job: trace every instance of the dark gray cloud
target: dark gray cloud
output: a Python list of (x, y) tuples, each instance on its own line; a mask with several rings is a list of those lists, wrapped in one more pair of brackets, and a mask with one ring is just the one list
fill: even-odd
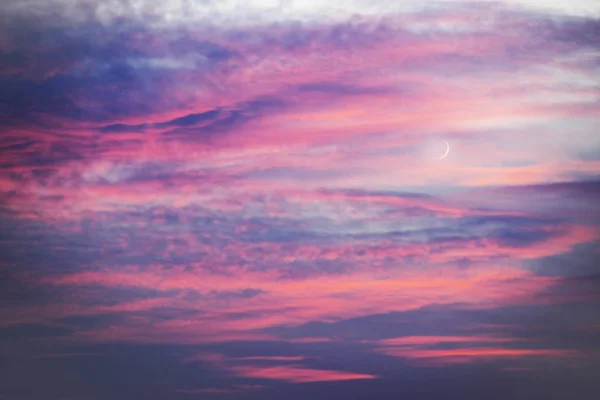
[(571, 251), (534, 260), (530, 262), (531, 267), (540, 275), (568, 277), (575, 278), (584, 278), (588, 276), (594, 276), (600, 272), (599, 266), (600, 256), (597, 251), (599, 243), (595, 241), (593, 242), (580, 244), (574, 247)]

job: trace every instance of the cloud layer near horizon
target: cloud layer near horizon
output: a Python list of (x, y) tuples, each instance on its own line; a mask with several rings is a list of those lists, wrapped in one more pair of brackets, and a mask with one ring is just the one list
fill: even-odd
[[(392, 385), (397, 373), (429, 375), (442, 386), (452, 375), (470, 367), (501, 383), (506, 373), (552, 379), (547, 365), (569, 370), (577, 383), (589, 389), (588, 371), (598, 367), (600, 178), (599, 93), (600, 23), (595, 2), (558, 2), (552, 8), (541, 2), (438, 2), (426, 7), (403, 3), (353, 1), (336, 9), (299, 2), (250, 2), (236, 9), (228, 2), (168, 2), (153, 8), (143, 2), (6, 2), (0, 9), (6, 22), (0, 29), (0, 300), (0, 356), (24, 368), (34, 362), (34, 377), (15, 367), (12, 382), (0, 383), (0, 397), (35, 398), (20, 382), (43, 375), (54, 362), (67, 371), (83, 359), (100, 368), (77, 375), (81, 384), (57, 383), (50, 391), (57, 396), (129, 398), (187, 398), (191, 395), (276, 399), (307, 386), (315, 398), (351, 393), (400, 394), (404, 390)], [(177, 369), (165, 381), (131, 391), (97, 388), (87, 380), (96, 373), (110, 380), (116, 346), (152, 363), (166, 356)], [(547, 398), (546, 389), (532, 389), (516, 385), (531, 398)], [(440, 160), (445, 140), (452, 146), (448, 157)], [(200, 367), (205, 379), (189, 375)], [(140, 380), (150, 373), (141, 367)]]

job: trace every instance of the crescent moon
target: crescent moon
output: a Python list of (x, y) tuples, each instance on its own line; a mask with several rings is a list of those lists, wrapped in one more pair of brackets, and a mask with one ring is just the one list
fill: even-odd
[(439, 160), (446, 158), (450, 151), (450, 147), (449, 143), (445, 140), (444, 141), (447, 147), (445, 153), (440, 157), (437, 159), (441, 159)]

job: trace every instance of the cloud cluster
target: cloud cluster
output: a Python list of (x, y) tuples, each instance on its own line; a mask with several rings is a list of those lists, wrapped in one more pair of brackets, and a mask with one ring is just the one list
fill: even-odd
[[(589, 2), (438, 2), (426, 7), (412, 2), (352, 1), (336, 6), (310, 1), (103, 2), (55, 0), (4, 2), (0, 8), (6, 22), (0, 29), (0, 335), (7, 339), (9, 353), (36, 363), (75, 363), (92, 355), (98, 364), (112, 353), (103, 346), (184, 348), (176, 358), (180, 368), (202, 367), (212, 381), (173, 380), (164, 396), (258, 396), (279, 385), (383, 385), (399, 364), (409, 372), (447, 368), (448, 374), (475, 365), (505, 371), (537, 371), (544, 362), (555, 359), (582, 375), (596, 363), (598, 303), (597, 245), (600, 238), (600, 139), (596, 134), (600, 109), (598, 80), (600, 29), (597, 6)], [(448, 157), (439, 161), (444, 139), (452, 146)], [(340, 361), (365, 360), (365, 365), (344, 367)]]

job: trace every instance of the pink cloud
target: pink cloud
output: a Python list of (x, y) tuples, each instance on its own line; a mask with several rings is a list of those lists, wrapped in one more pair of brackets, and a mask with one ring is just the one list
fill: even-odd
[(547, 356), (556, 357), (571, 356), (576, 354), (576, 352), (561, 349), (557, 350), (553, 349), (517, 349), (495, 348), (470, 348), (442, 350), (435, 350), (392, 348), (383, 348), (378, 351), (384, 354), (396, 357), (403, 357), (413, 359), (431, 358), (451, 363), (457, 360), (461, 362), (468, 361), (473, 362), (473, 361), (498, 358), (521, 358), (527, 356)]
[(193, 357), (184, 359), (184, 362), (197, 361), (201, 361), (212, 365), (228, 373), (238, 377), (260, 379), (279, 380), (294, 383), (354, 380), (361, 379), (373, 379), (377, 377), (370, 374), (361, 374), (344, 371), (324, 370), (305, 367), (301, 365), (291, 364), (272, 366), (267, 367), (248, 364), (248, 362), (257, 361), (284, 362), (295, 361), (299, 361), (316, 357), (294, 356), (259, 356), (237, 357), (229, 357), (216, 353), (201, 353)]
[[(597, 129), (599, 115), (595, 44), (586, 43), (598, 27), (588, 20), (525, 14), (505, 7), (470, 6), (402, 15), (357, 16), (343, 23), (262, 24), (260, 20), (220, 26), (221, 21), (156, 28), (122, 19), (117, 30), (105, 29), (105, 23), (67, 24), (74, 10), (57, 19), (41, 18), (3, 33), (2, 45), (8, 53), (0, 109), (11, 111), (0, 122), (0, 220), (8, 226), (0, 231), (2, 292), (0, 328), (42, 338), (43, 343), (94, 347), (108, 343), (177, 345), (206, 351), (182, 357), (183, 367), (200, 370), (212, 368), (225, 379), (299, 383), (377, 379), (378, 372), (330, 370), (321, 363), (317, 350), (337, 351), (346, 345), (384, 362), (435, 366), (501, 361), (507, 370), (521, 371), (523, 360), (583, 358), (578, 336), (599, 331), (583, 311), (539, 323), (525, 320), (520, 313), (559, 304), (567, 309), (597, 304), (587, 265), (567, 261), (568, 271), (544, 266), (599, 239)], [(251, 384), (220, 385), (217, 380), (206, 387), (180, 388), (179, 393), (240, 395), (264, 387)], [(51, 351), (36, 357), (52, 359), (92, 356), (96, 353)], [(576, 339), (564, 348), (553, 348), (561, 328)], [(388, 323), (380, 332), (366, 326), (371, 320)], [(438, 159), (444, 140), (452, 147), (446, 159)], [(563, 318), (578, 325), (573, 331), (557, 323)], [(447, 312), (451, 323), (428, 315)], [(51, 41), (42, 32), (52, 24)], [(548, 184), (572, 181), (567, 188)]]
[[(513, 196), (511, 205), (502, 190), (458, 195), (419, 196), (398, 194), (405, 188), (434, 192), (440, 188), (535, 184), (598, 174), (600, 162), (573, 157), (588, 143), (553, 144), (545, 125), (597, 118), (593, 90), (563, 83), (565, 76), (592, 78), (585, 68), (538, 60), (563, 54), (556, 42), (541, 46), (520, 18), (494, 14), (494, 26), (514, 30), (515, 35), (497, 35), (490, 27), (478, 26), (478, 32), (457, 31), (437, 38), (410, 33), (394, 19), (339, 28), (367, 40), (357, 44), (333, 38), (334, 29), (322, 26), (252, 28), (236, 38), (225, 31), (210, 32), (211, 40), (236, 55), (208, 72), (181, 68), (155, 88), (160, 98), (122, 90), (122, 98), (142, 109), (108, 116), (100, 121), (71, 121), (65, 115), (45, 116), (43, 122), (57, 129), (9, 128), (0, 176), (2, 208), (15, 217), (32, 220), (83, 237), (88, 233), (79, 223), (95, 224), (110, 245), (87, 243), (102, 256), (81, 257), (87, 269), (46, 275), (41, 267), (25, 281), (32, 286), (67, 291), (88, 286), (129, 291), (152, 291), (160, 296), (135, 300), (115, 298), (108, 306), (101, 295), (76, 295), (42, 305), (21, 305), (0, 311), (2, 326), (32, 323), (55, 324), (63, 318), (106, 315), (120, 318), (75, 331), (69, 340), (191, 344), (242, 341), (286, 341), (293, 344), (321, 343), (334, 339), (307, 336), (292, 339), (264, 333), (269, 329), (413, 310), (435, 305), (483, 308), (590, 300), (576, 295), (546, 294), (561, 278), (538, 275), (522, 266), (527, 261), (570, 251), (576, 245), (598, 239), (598, 230), (582, 222), (555, 221), (551, 203), (562, 209), (561, 199), (529, 200), (537, 194)], [(567, 354), (558, 350), (479, 348), (441, 350), (428, 347), (445, 343), (460, 345), (512, 343), (518, 339), (486, 336), (421, 336), (386, 339), (378, 343), (386, 354), (417, 359), (458, 361)], [(229, 371), (239, 376), (299, 382), (374, 378), (370, 375), (311, 369), (294, 365), (273, 367), (234, 365)], [(535, 227), (529, 231), (464, 228), (460, 222), (485, 217), (519, 217)], [(168, 39), (151, 35), (125, 43), (123, 49), (145, 49), (153, 58), (172, 50)], [(443, 161), (423, 152), (424, 142), (443, 140), (452, 142), (452, 153)], [(415, 16), (409, 23), (453, 21), (471, 26), (472, 17), (452, 14)], [(78, 108), (91, 110), (106, 101), (81, 93), (66, 93)], [(305, 356), (249, 356), (236, 361), (299, 362)], [(536, 57), (508, 57), (506, 51), (519, 46), (534, 46)], [(66, 64), (44, 71), (44, 78), (70, 72)], [(512, 234), (531, 237), (515, 246), (503, 238)], [(227, 365), (235, 360), (202, 358), (196, 360)], [(188, 31), (188, 36), (204, 41), (207, 31)], [(281, 37), (300, 38), (301, 45), (289, 46)], [(496, 137), (515, 145), (498, 148)], [(582, 207), (572, 207), (563, 214), (581, 212)], [(557, 152), (547, 156), (546, 142)], [(549, 93), (560, 100), (546, 103)], [(170, 211), (178, 222), (169, 226)], [(549, 71), (537, 73), (540, 63)], [(202, 91), (193, 82), (203, 82)]]
[[(144, 320), (128, 319), (115, 326), (78, 331), (74, 337), (81, 340), (104, 341), (180, 342), (190, 343), (216, 342), (246, 340), (282, 340), (259, 331), (263, 329), (276, 326), (295, 326), (311, 321), (331, 321), (383, 312), (414, 310), (432, 304), (452, 304), (457, 302), (476, 307), (496, 307), (502, 304), (525, 304), (536, 301), (534, 295), (556, 282), (555, 278), (535, 276), (522, 269), (505, 267), (461, 269), (446, 267), (439, 267), (432, 270), (400, 272), (385, 271), (385, 280), (366, 270), (337, 276), (320, 276), (297, 280), (282, 280), (275, 275), (262, 273), (246, 273), (233, 279), (211, 274), (186, 273), (175, 269), (116, 273), (110, 272), (90, 272), (64, 276), (52, 281), (55, 285), (83, 285), (96, 284), (119, 287), (126, 286), (165, 291), (176, 290), (191, 290), (208, 294), (217, 287), (223, 291), (243, 290), (250, 287), (260, 290), (260, 294), (254, 297), (228, 300), (225, 307), (209, 296), (204, 299), (189, 301), (182, 298), (167, 297), (109, 306), (83, 307), (79, 310), (71, 310), (70, 315), (91, 315), (110, 312), (116, 313), (149, 312), (158, 307), (174, 307), (198, 312), (185, 317), (155, 322), (150, 325)], [(51, 318), (68, 313), (57, 314), (50, 306), (44, 318)], [(316, 341), (312, 338), (295, 340)], [(313, 293), (309, 298), (307, 292)]]
[(487, 336), (409, 336), (405, 337), (383, 339), (376, 342), (379, 344), (385, 346), (414, 345), (430, 345), (442, 343), (470, 343), (474, 342), (483, 343), (487, 343), (510, 342), (524, 340), (524, 339)]
[[(565, 116), (577, 115), (578, 109), (585, 109), (583, 115), (592, 116), (590, 105), (581, 104), (550, 106), (514, 103), (522, 91), (514, 91), (514, 85), (464, 74), (455, 76), (451, 85), (441, 78), (431, 82), (439, 73), (440, 58), (450, 53), (462, 56), (511, 64), (505, 53), (507, 47), (515, 44), (513, 37), (494, 34), (483, 26), (483, 34), (456, 33), (435, 38), (408, 34), (391, 19), (375, 23), (388, 33), (381, 35), (361, 25), (342, 28), (351, 32), (368, 31), (370, 45), (360, 45), (361, 52), (350, 51), (349, 44), (331, 40), (329, 27), (277, 28), (252, 28), (250, 34), (259, 41), (232, 40), (228, 32), (210, 32), (211, 41), (236, 50), (235, 68), (224, 76), (218, 71), (203, 78), (225, 87), (214, 91), (197, 90), (190, 100), (188, 87), (168, 86), (161, 93), (176, 107), (159, 107), (152, 113), (118, 118), (115, 123), (149, 125), (144, 134), (119, 132), (97, 137), (103, 152), (87, 154), (88, 140), (97, 136), (94, 123), (73, 123), (67, 128), (69, 140), (49, 136), (47, 132), (24, 129), (18, 132), (43, 147), (63, 140), (80, 149), (86, 161), (67, 158), (43, 167), (59, 175), (77, 172), (85, 176), (102, 165), (125, 159), (130, 165), (143, 162), (170, 163), (198, 173), (200, 163), (211, 169), (233, 170), (234, 174), (277, 167), (299, 167), (309, 171), (316, 168), (339, 173), (339, 177), (325, 179), (328, 184), (358, 186), (368, 184), (437, 184), (440, 176), (439, 163), (434, 164), (403, 155), (366, 155), (366, 149), (385, 149), (379, 137), (371, 132), (397, 131), (384, 142), (388, 147), (414, 145), (425, 136), (436, 135), (436, 130), (468, 132), (478, 124), (508, 123), (525, 119), (546, 119), (560, 108)], [(78, 190), (69, 189), (57, 180), (51, 184), (39, 185), (30, 177), (29, 193), (34, 194), (63, 190), (67, 195), (63, 204), (41, 210), (47, 217), (74, 218), (73, 209), (102, 210), (118, 207), (120, 201), (133, 204), (187, 204), (196, 200), (192, 197), (199, 182), (179, 184), (166, 190), (163, 182), (128, 183), (108, 186), (79, 182)], [(161, 141), (160, 135), (173, 128), (167, 123), (189, 115), (223, 108), (234, 109), (268, 93), (281, 100), (296, 99), (281, 110), (263, 115), (235, 129), (235, 135), (221, 135), (211, 139), (210, 145), (201, 141)], [(459, 154), (461, 161), (454, 164), (450, 158), (444, 165), (444, 177), (455, 184), (476, 185), (529, 183), (556, 179), (564, 173), (599, 170), (596, 162), (538, 164), (524, 167), (491, 168), (471, 163), (479, 152), (479, 147)], [(351, 72), (355, 78), (347, 85), (355, 90), (351, 97), (330, 89), (302, 91), (297, 88), (308, 85), (313, 88), (324, 82), (335, 82)], [(25, 151), (12, 151), (6, 160), (16, 164), (10, 171), (38, 169), (23, 162), (29, 157)], [(37, 195), (25, 201), (10, 200), (9, 205), (32, 217)], [(311, 156), (311, 151), (325, 145), (344, 146), (354, 140), (360, 147)], [(291, 49), (280, 41), (281, 32), (306, 39), (305, 44)], [(526, 31), (531, 28), (515, 24), (516, 16), (498, 16), (496, 24)], [(268, 187), (269, 178), (246, 178), (243, 185)], [(211, 191), (222, 184), (201, 174), (203, 190)], [(460, 19), (453, 15), (428, 15), (411, 18), (442, 21)], [(350, 159), (364, 171), (357, 175), (344, 172)], [(147, 42), (161, 43), (158, 49), (169, 50), (168, 40), (149, 36)], [(177, 71), (182, 81), (195, 78), (191, 71)], [(556, 91), (575, 93), (571, 86), (557, 83)], [(296, 149), (287, 153), (263, 151), (270, 147)], [(538, 50), (551, 55), (559, 49), (549, 45)], [(188, 33), (199, 40), (209, 33), (201, 31)], [(501, 161), (510, 155), (498, 151), (492, 155)], [(127, 146), (110, 144), (118, 138), (127, 141)], [(419, 66), (422, 72), (401, 69), (411, 65)], [(394, 174), (400, 166), (411, 174)], [(236, 182), (226, 181), (226, 187), (236, 187)], [(522, 59), (525, 67), (536, 60)], [(15, 182), (7, 182), (1, 186), (9, 189)], [(526, 68), (518, 77), (528, 77)], [(470, 137), (483, 131), (477, 127)], [(389, 73), (380, 73), (381, 68), (387, 68)], [(370, 88), (386, 89), (373, 92)], [(489, 91), (501, 95), (489, 96)], [(200, 129), (204, 122), (195, 125)]]
[[(524, 359), (528, 357), (574, 357), (580, 355), (577, 351), (562, 349), (542, 349), (520, 348), (488, 347), (481, 347), (481, 344), (510, 343), (526, 341), (531, 342), (535, 339), (527, 339), (497, 336), (487, 336), (475, 335), (473, 336), (415, 336), (385, 339), (377, 341), (379, 347), (375, 349), (376, 352), (390, 356), (408, 359), (418, 364), (433, 366), (442, 366), (452, 364), (472, 363), (502, 359)], [(459, 348), (441, 349), (435, 347), (443, 344), (456, 344)]]
[(266, 367), (246, 366), (237, 366), (232, 368), (232, 372), (237, 376), (241, 377), (261, 379), (278, 380), (294, 383), (320, 382), (329, 381), (340, 381), (364, 379), (375, 379), (376, 376), (369, 374), (360, 374), (341, 371), (322, 370), (305, 368), (300, 366), (291, 365), (285, 366)]

